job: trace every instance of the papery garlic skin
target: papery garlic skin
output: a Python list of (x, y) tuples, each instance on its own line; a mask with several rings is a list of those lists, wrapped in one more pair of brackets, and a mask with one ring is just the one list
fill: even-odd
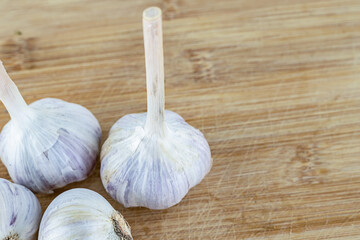
[(0, 240), (35, 240), (35, 235), (38, 229), (41, 217), (41, 207), (39, 202), (35, 195), (29, 190), (23, 186), (12, 183), (7, 180), (0, 178)]
[(172, 206), (178, 203), (187, 194), (188, 190), (198, 184), (210, 170), (212, 165), (211, 155), (209, 146), (202, 133), (185, 122), (181, 116), (171, 111), (165, 110), (165, 123), (164, 136), (160, 137), (155, 134), (146, 134), (145, 126), (146, 118), (146, 113), (126, 115), (117, 121), (110, 130), (109, 136), (102, 148), (101, 157), (101, 177), (104, 187), (111, 196), (126, 207), (132, 207), (143, 206), (152, 209), (164, 209)]
[(190, 188), (198, 184), (211, 169), (212, 163), (210, 148), (202, 133), (185, 122), (181, 116), (171, 111), (165, 111), (164, 82), (164, 72), (161, 10), (156, 7), (150, 7), (143, 11), (143, 25), (146, 71), (147, 99), (147, 113), (126, 115), (117, 121), (111, 129), (108, 138), (101, 149), (101, 176), (104, 187), (111, 196), (126, 207), (133, 207), (142, 206), (152, 209), (165, 209), (178, 203), (186, 195)]
[(13, 181), (27, 187), (35, 192), (48, 193), (52, 193), (53, 189), (60, 188), (70, 183), (84, 180), (90, 174), (96, 163), (96, 158), (98, 154), (101, 135), (101, 130), (98, 121), (90, 111), (80, 105), (63, 101), (59, 99), (50, 98), (46, 98), (37, 101), (29, 105), (21, 118), (12, 118), (4, 127), (0, 136), (0, 156), (10, 175)]
[(88, 240), (132, 240), (131, 231), (130, 227), (122, 215), (111, 206), (102, 196), (95, 192), (87, 189), (78, 188), (67, 191), (59, 195), (49, 206), (45, 212), (40, 224), (39, 235), (39, 240), (73, 240), (77, 239)]

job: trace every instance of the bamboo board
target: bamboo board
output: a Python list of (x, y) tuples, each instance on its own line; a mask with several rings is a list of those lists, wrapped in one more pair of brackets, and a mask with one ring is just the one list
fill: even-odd
[[(204, 132), (212, 150), (213, 168), (203, 181), (189, 192), (180, 204), (164, 211), (154, 211), (142, 208), (125, 209), (106, 194), (99, 177), (99, 164), (88, 179), (56, 191), (54, 195), (38, 195), (43, 211), (58, 194), (70, 188), (83, 187), (94, 190), (106, 197), (114, 207), (122, 213), (131, 225), (134, 239), (360, 239), (360, 13), (360, 2), (356, 0), (275, 0), (267, 1), (231, 0), (217, 1), (213, 0), (115, 1), (74, 0), (32, 1), (16, 1), (6, 0), (0, 2), (0, 57), (28, 103), (46, 97), (53, 97), (80, 104), (91, 110), (101, 123), (104, 141), (112, 124), (125, 114), (146, 111), (145, 69), (141, 17), (143, 9), (154, 4), (163, 9), (163, 14), (166, 92), (166, 108), (180, 114), (189, 123)], [(1, 104), (0, 127), (10, 119)], [(0, 163), (0, 177), (9, 179), (6, 168)]]

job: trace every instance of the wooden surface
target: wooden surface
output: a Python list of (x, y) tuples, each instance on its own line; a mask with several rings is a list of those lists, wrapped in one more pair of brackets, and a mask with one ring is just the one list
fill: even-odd
[[(356, 0), (260, 0), (232, 0), (96, 1), (67, 0), (47, 1), (24, 1), (2, 0), (0, 4), (0, 57), (28, 103), (44, 97), (54, 97), (81, 104), (93, 112), (101, 124), (104, 141), (112, 124), (124, 114), (146, 111), (145, 69), (141, 19), (142, 10), (151, 5), (157, 5), (163, 9), (166, 92), (166, 108), (175, 111), (204, 133), (211, 147), (213, 159), (213, 168), (203, 181), (189, 192), (180, 204), (165, 211), (153, 211), (141, 208), (127, 209), (111, 200), (101, 185), (98, 165), (95, 172), (86, 181), (69, 185), (52, 195), (38, 195), (44, 211), (53, 199), (64, 190), (76, 187), (85, 187), (95, 190), (108, 199), (115, 208), (122, 212), (131, 225), (134, 239), (360, 239), (360, 1)], [(1, 104), (0, 125), (4, 125), (10, 118)], [(6, 169), (0, 164), (0, 177), (9, 179)]]

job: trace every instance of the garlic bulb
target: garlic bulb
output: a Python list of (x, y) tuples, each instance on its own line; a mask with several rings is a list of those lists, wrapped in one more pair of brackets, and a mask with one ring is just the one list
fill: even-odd
[(147, 96), (147, 113), (133, 114), (127, 115), (118, 120), (111, 129), (108, 138), (101, 149), (101, 176), (104, 187), (111, 196), (126, 207), (143, 206), (152, 209), (164, 209), (175, 205), (187, 194), (188, 190), (199, 183), (210, 170), (212, 163), (209, 145), (201, 132), (186, 123), (182, 117), (173, 112), (164, 110), (164, 80), (161, 11), (154, 6), (145, 10), (143, 14), (143, 23), (146, 66)]
[(124, 240), (132, 240), (131, 231), (130, 227), (121, 214), (117, 211), (99, 194), (93, 191), (86, 189), (79, 188), (75, 189), (69, 190), (59, 195), (49, 206), (45, 212), (40, 225), (39, 236), (38, 240), (72, 240), (76, 239), (97, 240), (113, 240), (117, 239)]
[(41, 207), (39, 202), (35, 195), (28, 189), (20, 185), (12, 183), (7, 180), (0, 178), (0, 240), (33, 240), (38, 229), (41, 217)]
[(4, 104), (12, 119), (4, 126), (0, 136), (0, 156), (10, 175), (13, 181), (27, 187), (35, 192), (52, 193), (54, 189), (62, 187), (70, 183), (83, 180), (88, 176), (94, 167), (99, 149), (99, 145), (101, 134), (100, 126), (97, 120), (90, 111), (79, 105), (52, 98), (47, 98), (39, 100), (29, 105), (26, 104), (15, 84), (10, 78), (1, 62), (0, 63), (0, 99)]

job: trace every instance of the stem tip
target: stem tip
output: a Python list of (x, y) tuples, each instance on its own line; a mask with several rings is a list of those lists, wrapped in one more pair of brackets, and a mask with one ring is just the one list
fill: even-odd
[(151, 21), (153, 21), (159, 18), (161, 18), (162, 13), (160, 8), (156, 7), (150, 7), (146, 9), (143, 12), (143, 16), (144, 20)]

